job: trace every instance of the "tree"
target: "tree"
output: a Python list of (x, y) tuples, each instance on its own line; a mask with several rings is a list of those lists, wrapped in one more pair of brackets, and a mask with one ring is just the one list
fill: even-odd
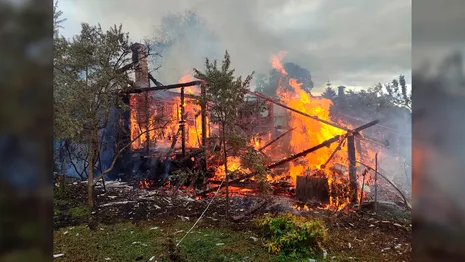
[(400, 74), (399, 79), (395, 79), (390, 83), (385, 84), (384, 86), (388, 95), (387, 98), (391, 103), (397, 106), (405, 107), (411, 110), (411, 93), (412, 92), (408, 93), (405, 79), (405, 76)]
[[(206, 82), (205, 87), (206, 91), (200, 99), (199, 103), (208, 103), (211, 116), (211, 122), (219, 125), (221, 129), (221, 136), (224, 161), (226, 182), (227, 212), (229, 216), (229, 198), (228, 187), (229, 179), (227, 158), (228, 154), (226, 147), (228, 145), (238, 145), (243, 148), (247, 144), (237, 142), (238, 137), (235, 132), (235, 125), (239, 119), (238, 108), (245, 108), (245, 96), (249, 90), (250, 85), (254, 72), (244, 78), (243, 80), (241, 76), (237, 77), (234, 76), (234, 69), (231, 69), (231, 61), (230, 56), (226, 50), (221, 66), (219, 67), (216, 60), (212, 62), (207, 58), (205, 64), (205, 69), (203, 72), (194, 68), (195, 77)], [(251, 111), (257, 110), (257, 108), (246, 107)]]
[[(131, 84), (128, 75), (120, 70), (125, 65), (130, 61), (130, 47), (127, 33), (122, 32), (122, 26), (114, 26), (105, 32), (100, 25), (94, 27), (83, 22), (80, 34), (75, 36), (70, 41), (56, 34), (54, 41), (54, 109), (55, 113), (54, 130), (55, 139), (59, 141), (67, 141), (82, 146), (86, 152), (87, 161), (88, 199), (89, 205), (94, 206), (93, 189), (97, 179), (108, 173), (108, 169), (102, 172), (99, 176), (95, 178), (95, 172), (100, 164), (99, 158), (103, 143), (102, 134), (107, 125), (112, 109), (125, 107), (119, 96), (119, 92)], [(130, 141), (119, 141), (126, 143)]]
[[(282, 74), (275, 69), (271, 69), (267, 78), (263, 73), (259, 75), (256, 80), (256, 91), (264, 94), (270, 96), (276, 96), (278, 88), (281, 87), (287, 90), (294, 90), (289, 86), (288, 81), (282, 81), (283, 77)], [(289, 77), (295, 79), (302, 84), (302, 89), (309, 93), (313, 87), (313, 83), (310, 72), (306, 69), (294, 63), (288, 62), (283, 65), (283, 66)]]
[(327, 87), (323, 93), (321, 95), (322, 97), (333, 100), (337, 95), (336, 91), (332, 88), (331, 87)]

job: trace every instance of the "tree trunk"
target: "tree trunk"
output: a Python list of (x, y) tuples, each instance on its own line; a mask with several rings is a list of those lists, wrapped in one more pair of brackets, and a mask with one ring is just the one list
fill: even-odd
[(226, 196), (226, 215), (228, 219), (229, 217), (229, 177), (227, 163), (227, 156), (226, 145), (225, 128), (225, 124), (223, 121), (222, 126), (223, 145), (224, 159), (225, 177)]
[(87, 173), (88, 181), (88, 204), (92, 209), (94, 206), (94, 188), (93, 184), (94, 180), (94, 164), (97, 158), (97, 153), (98, 143), (97, 139), (94, 138), (97, 136), (92, 135), (89, 150), (89, 158), (88, 175)]

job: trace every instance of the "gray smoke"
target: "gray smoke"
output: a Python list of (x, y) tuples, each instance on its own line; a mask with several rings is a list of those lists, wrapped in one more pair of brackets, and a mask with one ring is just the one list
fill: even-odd
[(322, 91), (327, 80), (336, 85), (367, 87), (375, 83), (390, 81), (393, 77), (402, 73), (407, 76), (407, 82), (410, 83), (411, 2), (402, 0), (388, 1), (377, 0), (371, 1), (319, 1), (245, 0), (227, 1), (205, 0), (179, 0), (175, 1), (141, 0), (136, 2), (119, 0), (110, 1), (70, 0), (61, 0), (60, 4), (68, 21), (64, 24), (65, 30), (78, 32), (79, 22), (100, 23), (105, 27), (121, 23), (134, 41), (157, 38), (155, 34), (162, 24), (163, 18), (171, 14), (183, 13), (187, 10), (192, 10), (205, 20), (205, 27), (188, 32), (163, 55), (159, 76), (169, 82), (177, 82), (184, 71), (196, 67), (202, 67), (205, 57), (221, 59), (225, 49), (230, 52), (233, 65), (239, 75), (244, 75), (254, 71), (258, 73), (267, 73), (270, 68), (270, 55), (281, 50), (289, 51), (285, 61), (296, 63), (310, 70), (317, 91)]

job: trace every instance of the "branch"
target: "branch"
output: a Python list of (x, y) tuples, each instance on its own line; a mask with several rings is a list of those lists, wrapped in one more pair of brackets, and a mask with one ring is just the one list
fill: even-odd
[(146, 133), (147, 133), (154, 130), (161, 129), (165, 128), (168, 123), (168, 121), (164, 126), (155, 128), (142, 132), (118, 151), (114, 158), (112, 163), (110, 167), (104, 171), (94, 179), (93, 186), (95, 186), (98, 180), (104, 176), (105, 175), (112, 171), (117, 161), (117, 160), (123, 151), (129, 147), (129, 146), (143, 135)]
[(84, 166), (84, 167), (82, 172), (79, 172), (77, 167), (73, 161), (72, 158), (72, 154), (69, 148), (69, 146), (65, 146), (65, 148), (67, 151), (69, 155), (70, 162), (74, 169), (76, 173), (81, 179), (82, 180), (84, 180), (83, 174), (87, 167), (85, 164), (86, 162), (87, 164), (87, 158), (82, 160), (84, 160)]

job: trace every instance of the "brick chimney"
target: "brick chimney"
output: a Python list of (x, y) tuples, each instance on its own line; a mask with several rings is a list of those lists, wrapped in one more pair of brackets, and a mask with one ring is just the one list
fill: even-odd
[(132, 60), (135, 66), (135, 83), (136, 87), (140, 88), (149, 87), (148, 68), (147, 55), (146, 50), (146, 46), (142, 44), (138, 43), (135, 43), (131, 45), (132, 55)]

